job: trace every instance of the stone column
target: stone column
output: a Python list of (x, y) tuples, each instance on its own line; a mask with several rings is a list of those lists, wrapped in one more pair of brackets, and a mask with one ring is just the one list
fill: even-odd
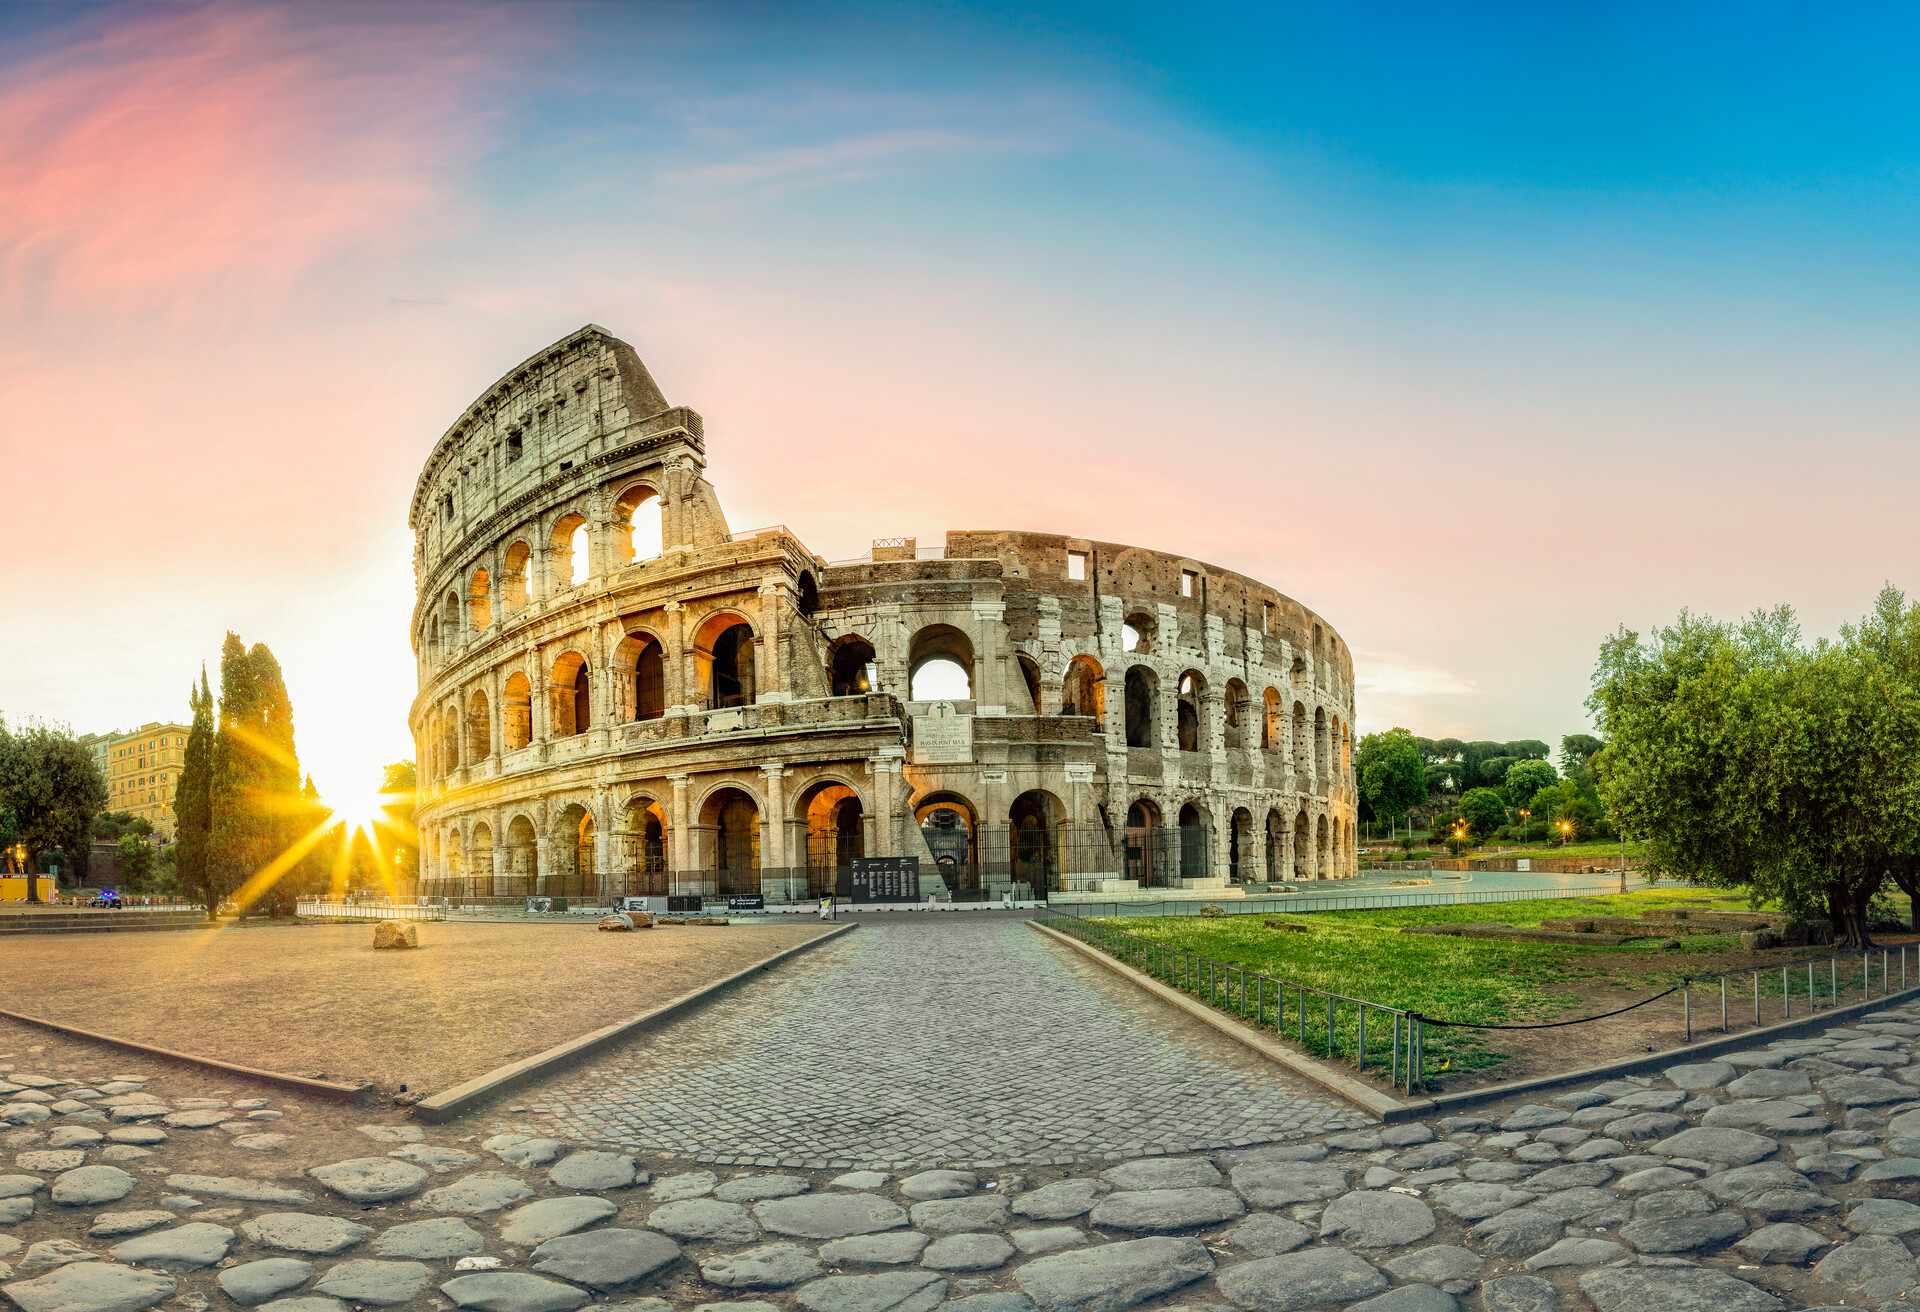
[(783, 702), (789, 699), (781, 649), (781, 643), (786, 605), (786, 586), (781, 580), (761, 585), (758, 591), (760, 623), (756, 635), (755, 682), (754, 697), (757, 702)]
[(690, 831), (689, 800), (689, 775), (685, 773), (674, 773), (667, 776), (672, 789), (669, 822), (669, 861), (672, 871), (679, 872), (691, 869), (693, 864), (692, 835)]
[(691, 707), (691, 699), (687, 692), (691, 663), (691, 653), (687, 651), (685, 627), (685, 608), (679, 601), (669, 600), (662, 606), (666, 616), (661, 637), (665, 646), (663, 652), (663, 688), (664, 714), (669, 717), (687, 714)]
[(973, 694), (976, 714), (983, 716), (1004, 716), (1007, 712), (1006, 680), (1019, 676), (1009, 672), (1007, 665), (1012, 659), (1004, 639), (1004, 602), (997, 600), (976, 600), (970, 606), (974, 643)]
[(780, 868), (789, 864), (785, 857), (785, 805), (784, 784), (785, 766), (775, 764), (761, 766), (766, 804), (761, 816), (761, 867), (763, 871)]

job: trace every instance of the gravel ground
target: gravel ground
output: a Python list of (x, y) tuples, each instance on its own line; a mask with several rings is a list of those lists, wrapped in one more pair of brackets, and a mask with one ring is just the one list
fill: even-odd
[(811, 923), (658, 928), (626, 934), (599, 933), (591, 923), (552, 925), (425, 923), (417, 950), (375, 952), (372, 925), (252, 925), (195, 932), (127, 933), (108, 937), (22, 936), (5, 945), (9, 976), (32, 985), (13, 991), (8, 1009), (105, 1033), (286, 1073), (373, 1081), (389, 1094), (401, 1087), (428, 1094), (644, 1010), (816, 936), (828, 927)]

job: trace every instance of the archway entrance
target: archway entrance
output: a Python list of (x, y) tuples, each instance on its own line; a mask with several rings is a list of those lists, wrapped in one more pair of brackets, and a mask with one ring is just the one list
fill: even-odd
[(1180, 838), (1180, 871), (1182, 879), (1203, 879), (1209, 876), (1209, 836), (1206, 816), (1199, 806), (1191, 802), (1182, 806), (1178, 819)]
[(629, 801), (623, 815), (621, 842), (626, 894), (634, 896), (665, 896), (668, 892), (668, 827), (666, 815), (658, 802), (646, 797), (637, 797)]
[(1157, 850), (1161, 819), (1158, 807), (1151, 801), (1140, 799), (1129, 805), (1123, 839), (1125, 879), (1137, 881), (1141, 888), (1157, 886), (1164, 882), (1164, 874)]
[(955, 794), (935, 793), (915, 806), (915, 816), (932, 866), (946, 883), (949, 893), (957, 900), (974, 900), (981, 896), (976, 815), (970, 802)]
[(1247, 883), (1251, 877), (1250, 868), (1253, 846), (1253, 821), (1250, 811), (1240, 807), (1232, 813), (1230, 831), (1229, 876), (1231, 883)]
[(1059, 878), (1061, 870), (1064, 809), (1058, 799), (1044, 790), (1031, 790), (1018, 796), (1011, 805), (1009, 816), (1011, 831), (1011, 877), (1016, 884), (1025, 884), (1033, 897), (1044, 899), (1051, 892), (1060, 891)]
[(1298, 880), (1309, 880), (1313, 879), (1312, 840), (1309, 818), (1305, 810), (1301, 808), (1296, 817), (1294, 831), (1294, 877)]
[(1265, 878), (1270, 882), (1283, 880), (1287, 873), (1284, 867), (1285, 837), (1285, 822), (1277, 811), (1270, 810), (1266, 819), (1265, 832)]
[(836, 782), (822, 782), (807, 790), (799, 800), (799, 816), (806, 827), (806, 871), (808, 895), (814, 899), (835, 893), (842, 871), (850, 871), (853, 860), (864, 855), (864, 810), (858, 794), (849, 786)]
[(747, 793), (735, 788), (722, 788), (708, 798), (701, 811), (701, 826), (708, 849), (708, 860), (703, 864), (714, 873), (717, 893), (723, 896), (760, 893), (760, 830), (758, 805)]

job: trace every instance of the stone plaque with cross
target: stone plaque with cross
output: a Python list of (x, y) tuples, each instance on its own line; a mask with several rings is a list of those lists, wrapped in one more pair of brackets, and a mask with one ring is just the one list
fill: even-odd
[(913, 760), (916, 765), (963, 764), (972, 762), (973, 725), (972, 716), (960, 714), (950, 700), (932, 703), (924, 713), (913, 716)]

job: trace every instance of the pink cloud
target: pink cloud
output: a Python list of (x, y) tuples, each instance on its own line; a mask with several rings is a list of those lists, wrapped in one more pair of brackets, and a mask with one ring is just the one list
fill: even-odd
[(353, 24), (315, 21), (312, 10), (213, 6), (109, 20), (0, 75), (0, 295), (37, 285), (50, 297), (119, 300), (180, 292), (234, 272), (287, 279), (327, 254), (423, 215), (437, 200), (450, 164), (466, 157), (478, 118), (466, 102), (501, 72), (506, 20), (496, 11), (468, 9), (459, 24), (437, 24), (355, 7)]

